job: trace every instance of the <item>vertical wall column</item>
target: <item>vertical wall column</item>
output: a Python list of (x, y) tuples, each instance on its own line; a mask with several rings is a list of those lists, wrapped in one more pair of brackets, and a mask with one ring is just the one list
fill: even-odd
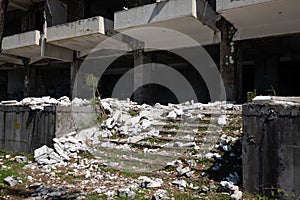
[(236, 45), (233, 41), (233, 37), (236, 31), (236, 30), (233, 25), (224, 19), (221, 19), (220, 22), (221, 37), (220, 52), (220, 72), (225, 86), (227, 101), (236, 101), (237, 99), (237, 56)]
[(145, 67), (145, 66), (141, 68), (139, 66), (150, 62), (152, 60), (151, 59), (147, 54), (146, 56), (142, 50), (136, 50), (134, 53), (134, 88), (137, 86), (143, 86), (134, 92), (134, 96), (133, 97), (134, 101), (139, 103), (148, 102), (149, 99), (151, 99), (151, 90), (149, 86), (149, 85), (144, 86), (144, 83), (151, 78), (151, 68), (149, 67)]
[(73, 93), (74, 85), (76, 78), (78, 72), (81, 64), (81, 60), (80, 62), (77, 58), (75, 61), (71, 63), (70, 68), (70, 97), (72, 97)]
[(24, 81), (24, 87), (23, 94), (24, 98), (27, 97), (29, 97), (31, 92), (31, 82), (32, 82), (31, 78), (32, 70), (32, 66), (29, 65), (29, 59), (23, 59), (24, 66), (25, 70)]

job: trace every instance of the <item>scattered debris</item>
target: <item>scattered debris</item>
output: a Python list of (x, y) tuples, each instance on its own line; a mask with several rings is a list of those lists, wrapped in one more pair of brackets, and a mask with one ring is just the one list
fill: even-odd
[[(180, 192), (187, 189), (194, 191), (196, 195), (191, 198), (196, 198), (200, 195), (207, 195), (221, 188), (234, 199), (241, 199), (243, 194), (239, 189), (240, 179), (238, 168), (233, 167), (230, 173), (223, 174), (219, 181), (215, 181), (211, 173), (221, 174), (228, 158), (235, 159), (240, 156), (234, 145), (239, 139), (239, 135), (235, 135), (225, 132), (223, 128), (236, 119), (229, 116), (241, 113), (241, 106), (219, 102), (204, 104), (191, 102), (165, 105), (155, 104), (154, 106), (140, 105), (130, 101), (121, 101), (114, 99), (102, 99), (101, 103), (106, 113), (109, 113), (107, 119), (102, 120), (100, 124), (75, 132), (68, 133), (64, 136), (53, 139), (53, 147), (43, 146), (34, 151), (34, 162), (29, 162), (26, 156), (16, 156), (12, 158), (8, 155), (3, 158), (12, 159), (17, 162), (26, 164), (22, 169), (32, 173), (26, 173), (28, 189), (32, 190), (31, 198), (55, 199), (68, 198), (77, 192), (76, 199), (85, 199), (85, 190), (89, 194), (104, 195), (108, 198), (120, 198), (137, 199), (140, 191), (149, 190), (148, 197), (156, 200), (173, 198), (168, 189)], [(90, 105), (89, 101), (76, 98), (71, 102), (66, 96), (56, 100), (49, 97), (42, 98), (27, 98), (17, 104), (29, 106), (33, 109), (41, 109), (45, 106), (51, 105), (71, 106), (69, 105), (83, 106)], [(7, 178), (6, 182), (9, 186), (19, 184), (21, 179), (12, 176)], [(130, 176), (136, 172), (146, 172), (146, 175)], [(123, 169), (127, 171), (129, 175), (125, 176), (120, 173)], [(7, 106), (18, 102), (6, 102)], [(203, 184), (199, 185), (199, 180), (203, 180)], [(240, 124), (236, 128), (240, 132)], [(2, 165), (2, 170), (7, 166)]]
[(22, 182), (21, 178), (14, 176), (9, 176), (5, 178), (4, 179), (4, 183), (8, 184), (10, 186), (14, 186), (18, 184), (22, 183)]

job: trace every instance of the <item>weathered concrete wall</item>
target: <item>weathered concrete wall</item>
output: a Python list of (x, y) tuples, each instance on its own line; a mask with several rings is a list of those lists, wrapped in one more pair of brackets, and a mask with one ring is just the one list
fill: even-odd
[(94, 108), (91, 106), (85, 106), (81, 107), (75, 106), (69, 106), (67, 107), (63, 106), (59, 106), (57, 107), (56, 116), (56, 129), (55, 133), (56, 137), (59, 137), (67, 134), (71, 132), (80, 130), (89, 127), (93, 125), (97, 122), (96, 120), (97, 118), (94, 112)]
[(56, 110), (55, 106), (51, 106), (45, 107), (45, 111), (33, 110), (29, 109), (31, 108), (20, 106), (0, 106), (0, 149), (6, 149), (11, 151), (20, 152), (26, 152), (30, 153), (37, 148), (45, 144), (47, 145), (51, 145), (55, 134), (55, 114)]
[(53, 138), (62, 136), (74, 131), (77, 131), (91, 126), (97, 122), (95, 113), (92, 106), (81, 106), (83, 107), (75, 106), (46, 106), (43, 111), (39, 110), (32, 110), (28, 107), (20, 106), (0, 106), (0, 149), (6, 149), (10, 151), (31, 153), (36, 149), (44, 145), (53, 146)]
[(268, 103), (255, 103), (245, 104), (243, 107), (243, 129), (244, 133), (243, 142), (243, 187), (249, 192), (254, 193), (258, 192), (271, 195), (273, 190), (275, 196), (282, 196), (281, 190), (288, 194), (288, 197), (283, 197), (281, 198), (292, 199), (292, 195), (299, 196), (300, 194), (300, 136), (300, 103), (286, 103), (281, 98), (279, 103), (273, 100)]

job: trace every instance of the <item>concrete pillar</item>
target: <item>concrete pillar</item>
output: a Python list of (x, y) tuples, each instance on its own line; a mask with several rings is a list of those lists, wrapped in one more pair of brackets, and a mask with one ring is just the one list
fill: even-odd
[(75, 60), (75, 61), (71, 63), (70, 68), (70, 97), (72, 97), (73, 93), (74, 84), (76, 79), (77, 74), (79, 70), (81, 63), (81, 61), (77, 60)]
[(151, 68), (149, 67), (137, 68), (137, 67), (147, 63), (150, 63), (151, 59), (149, 55), (143, 54), (145, 53), (141, 50), (137, 50), (134, 54), (134, 87), (143, 85), (143, 87), (140, 88), (134, 92), (133, 100), (139, 103), (143, 103), (149, 101), (149, 98), (150, 100), (152, 96), (151, 94), (151, 90), (149, 86), (150, 85), (144, 86), (144, 81), (151, 78)]
[(227, 101), (236, 101), (237, 99), (237, 63), (236, 46), (234, 42), (233, 41), (233, 37), (236, 31), (236, 30), (233, 25), (228, 22), (224, 19), (222, 19), (220, 23), (221, 34), (220, 55), (220, 72), (225, 86)]
[(23, 94), (24, 98), (27, 97), (29, 97), (31, 92), (31, 75), (32, 71), (31, 70), (32, 68), (33, 67), (28, 64), (29, 62), (30, 61), (26, 59), (26, 60), (24, 59), (23, 61), (25, 70), (24, 81), (24, 87)]

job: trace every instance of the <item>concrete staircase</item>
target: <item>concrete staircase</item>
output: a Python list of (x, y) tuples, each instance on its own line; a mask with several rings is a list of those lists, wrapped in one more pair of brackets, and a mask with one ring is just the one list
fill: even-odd
[[(122, 170), (147, 171), (156, 171), (165, 168), (169, 162), (180, 159), (189, 160), (199, 160), (204, 159), (205, 155), (213, 150), (215, 146), (220, 140), (221, 135), (226, 134), (231, 135), (240, 134), (241, 126), (241, 106), (237, 105), (212, 105), (206, 105), (202, 109), (190, 107), (183, 109), (183, 114), (188, 114), (191, 118), (186, 118), (183, 116), (176, 117), (175, 119), (167, 119), (168, 112), (164, 113), (152, 121), (151, 126), (133, 136), (128, 136), (114, 135), (110, 138), (101, 139), (99, 144), (95, 147), (95, 156), (104, 162), (109, 166)], [(160, 132), (150, 136), (145, 134), (153, 129)], [(143, 136), (139, 138), (139, 134)]]

